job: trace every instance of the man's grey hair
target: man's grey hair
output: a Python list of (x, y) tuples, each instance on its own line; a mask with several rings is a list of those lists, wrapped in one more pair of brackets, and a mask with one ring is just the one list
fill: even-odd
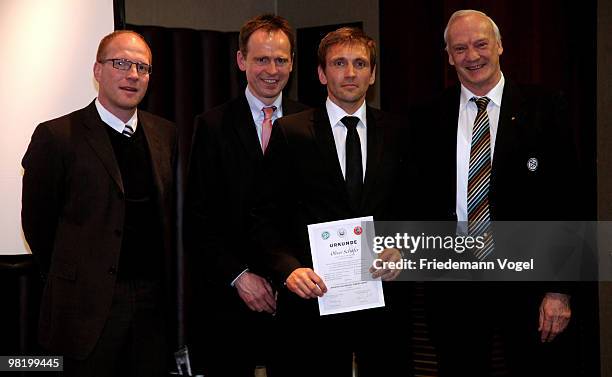
[(487, 19), (490, 23), (492, 27), (497, 42), (501, 42), (501, 35), (498, 27), (494, 21), (488, 16), (484, 13), (480, 11), (468, 9), (460, 10), (453, 13), (450, 18), (444, 31), (445, 50), (448, 50), (448, 31), (449, 27), (454, 20), (460, 17), (471, 15), (479, 15)]

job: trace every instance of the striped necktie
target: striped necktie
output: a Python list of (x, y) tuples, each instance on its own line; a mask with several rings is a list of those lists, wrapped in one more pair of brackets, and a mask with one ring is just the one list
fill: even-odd
[(126, 124), (123, 131), (122, 132), (123, 135), (129, 138), (130, 137), (134, 134), (134, 131), (132, 127), (131, 126)]
[(491, 173), (491, 158), (490, 129), (489, 118), (486, 109), (490, 99), (487, 97), (478, 98), (474, 97), (470, 99), (476, 103), (478, 110), (472, 133), (469, 166), (467, 205), (468, 211), (469, 233), (476, 236), (483, 235), (485, 242), (485, 246), (481, 249), (476, 251), (475, 254), (478, 259), (483, 259), (492, 251), (493, 241), (490, 231), (490, 216), (489, 193)]

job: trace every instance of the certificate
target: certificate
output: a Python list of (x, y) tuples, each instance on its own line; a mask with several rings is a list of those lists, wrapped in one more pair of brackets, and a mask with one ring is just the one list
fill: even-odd
[(314, 271), (322, 278), (328, 289), (324, 296), (318, 298), (320, 315), (335, 314), (385, 306), (381, 279), (372, 279), (369, 270), (373, 260), (371, 253), (365, 250), (368, 243), (367, 239), (374, 235), (372, 216), (308, 225), (308, 230)]

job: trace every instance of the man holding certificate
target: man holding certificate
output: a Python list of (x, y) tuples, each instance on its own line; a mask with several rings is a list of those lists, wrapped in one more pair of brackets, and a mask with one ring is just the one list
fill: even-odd
[[(341, 28), (323, 37), (318, 50), (318, 78), (327, 89), (328, 97), (323, 107), (280, 118), (275, 122), (265, 158), (263, 172), (259, 186), (260, 203), (254, 210), (256, 237), (262, 244), (264, 262), (281, 287), (277, 304), (277, 317), (282, 330), (276, 353), (279, 357), (269, 371), (275, 376), (350, 376), (354, 353), (360, 376), (381, 375), (395, 375), (407, 358), (400, 358), (401, 347), (388, 347), (384, 339), (401, 329), (402, 324), (395, 320), (393, 296), (386, 287), (385, 307), (321, 316), (315, 298), (324, 297), (331, 288), (323, 278), (312, 269), (315, 251), (310, 248), (308, 225), (333, 222), (329, 230), (320, 232), (320, 239), (345, 232), (346, 239), (338, 242), (338, 252), (350, 251), (356, 226), (339, 226), (337, 221), (369, 216), (376, 220), (393, 219), (393, 189), (398, 186), (399, 172), (402, 164), (400, 128), (406, 122), (365, 105), (367, 89), (375, 82), (376, 62), (376, 43), (359, 29)], [(401, 257), (397, 249), (387, 249), (378, 256), (385, 261), (398, 261)], [(379, 270), (372, 273), (372, 277), (393, 280), (399, 271)]]

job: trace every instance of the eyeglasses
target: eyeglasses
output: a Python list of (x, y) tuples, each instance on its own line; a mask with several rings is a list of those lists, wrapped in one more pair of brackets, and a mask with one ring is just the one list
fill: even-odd
[(106, 59), (99, 62), (101, 63), (112, 62), (113, 68), (124, 71), (128, 71), (131, 69), (132, 65), (136, 65), (137, 72), (139, 75), (152, 74), (152, 65), (144, 63), (135, 62), (125, 59)]

